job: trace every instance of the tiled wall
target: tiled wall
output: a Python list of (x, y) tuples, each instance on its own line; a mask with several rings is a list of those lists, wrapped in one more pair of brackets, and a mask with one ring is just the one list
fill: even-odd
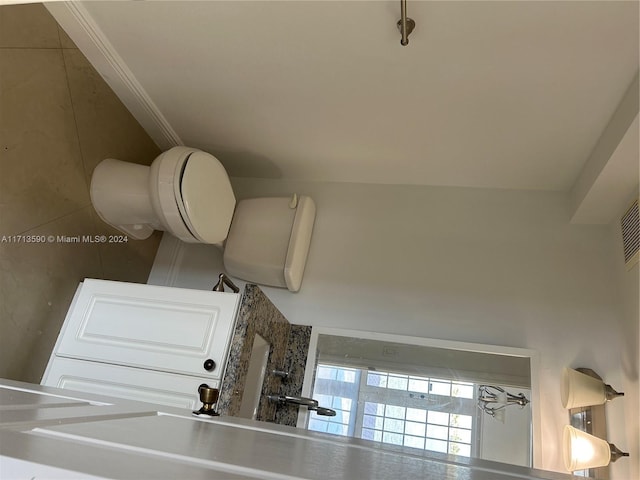
[[(0, 377), (38, 383), (43, 372), (77, 285), (85, 277), (101, 278), (146, 283), (160, 238), (159, 231), (146, 241), (131, 241), (125, 244), (61, 243), (56, 236), (97, 235), (117, 233), (100, 220), (91, 206), (89, 188), (92, 170), (103, 159), (109, 157), (145, 164), (150, 163), (160, 151), (41, 4), (0, 5)], [(29, 236), (44, 243), (28, 243), (20, 236)]]

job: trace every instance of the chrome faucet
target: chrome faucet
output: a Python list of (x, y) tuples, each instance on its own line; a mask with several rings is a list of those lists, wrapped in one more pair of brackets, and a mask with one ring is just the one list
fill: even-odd
[(282, 395), (271, 395), (267, 397), (269, 400), (277, 403), (282, 405), (286, 404), (293, 405), (301, 405), (309, 407), (318, 407), (318, 402), (312, 398), (292, 396)]
[(278, 403), (280, 405), (301, 405), (306, 406), (308, 410), (315, 411), (318, 415), (327, 416), (336, 416), (336, 411), (328, 408), (320, 407), (317, 400), (311, 398), (282, 395), (269, 395), (267, 398), (271, 401)]

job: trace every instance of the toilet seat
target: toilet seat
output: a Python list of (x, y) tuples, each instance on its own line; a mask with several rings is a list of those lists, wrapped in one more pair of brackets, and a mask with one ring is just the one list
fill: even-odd
[(221, 244), (226, 238), (235, 207), (235, 198), (226, 171), (215, 157), (197, 149), (185, 147), (175, 147), (162, 154), (152, 163), (149, 182), (152, 203), (155, 212), (170, 232), (180, 240), (190, 243), (198, 243)]
[(235, 208), (235, 198), (225, 170), (218, 160), (204, 152), (198, 151), (190, 154), (182, 167), (179, 181), (174, 181), (174, 188), (176, 200), (183, 219), (191, 234), (200, 242), (214, 244), (222, 242), (227, 236)]

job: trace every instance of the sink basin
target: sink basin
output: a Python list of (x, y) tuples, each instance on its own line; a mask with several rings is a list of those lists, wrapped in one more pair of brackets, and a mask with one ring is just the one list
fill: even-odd
[(262, 387), (270, 352), (270, 344), (260, 335), (256, 334), (254, 339), (242, 399), (238, 416), (244, 418), (255, 419), (260, 400)]

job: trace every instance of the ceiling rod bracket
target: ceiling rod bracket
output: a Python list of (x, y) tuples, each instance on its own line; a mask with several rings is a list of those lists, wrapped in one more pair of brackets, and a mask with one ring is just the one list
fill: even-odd
[(401, 0), (401, 19), (397, 23), (397, 27), (401, 33), (401, 45), (405, 46), (409, 44), (408, 36), (411, 34), (415, 27), (415, 21), (412, 19), (407, 17), (406, 8), (406, 0)]

